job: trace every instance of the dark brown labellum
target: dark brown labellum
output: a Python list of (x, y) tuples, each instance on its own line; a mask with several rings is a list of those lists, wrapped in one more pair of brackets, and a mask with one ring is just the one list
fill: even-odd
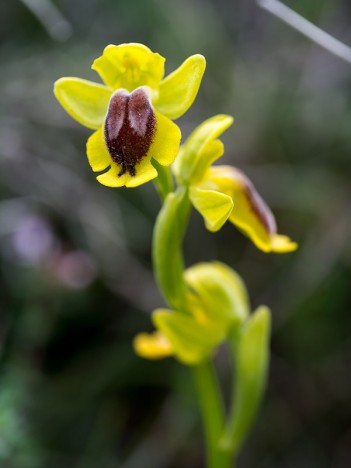
[(146, 155), (153, 141), (156, 125), (156, 119), (147, 94), (143, 88), (139, 88), (130, 93), (124, 90), (119, 91), (112, 95), (105, 120), (104, 131), (106, 145), (113, 161), (119, 164), (122, 168), (118, 176), (120, 176), (128, 172), (131, 176), (135, 176), (135, 167)]

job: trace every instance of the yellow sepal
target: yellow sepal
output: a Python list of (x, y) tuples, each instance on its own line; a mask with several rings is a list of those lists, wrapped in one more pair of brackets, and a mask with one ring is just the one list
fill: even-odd
[(206, 64), (205, 58), (201, 54), (196, 54), (184, 61), (182, 65), (165, 78), (160, 84), (158, 98), (153, 102), (160, 112), (172, 120), (177, 119), (187, 111), (195, 100), (205, 70)]
[(106, 113), (109, 101), (112, 93), (110, 89), (103, 85), (77, 78), (65, 77), (56, 81), (54, 87), (54, 94), (67, 113), (81, 124), (92, 129), (98, 129), (103, 123)]

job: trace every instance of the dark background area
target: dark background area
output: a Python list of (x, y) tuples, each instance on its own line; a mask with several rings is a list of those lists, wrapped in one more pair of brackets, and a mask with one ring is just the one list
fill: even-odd
[[(299, 242), (299, 251), (288, 255), (264, 255), (228, 223), (216, 236), (206, 231), (199, 215), (193, 214), (185, 245), (187, 263), (218, 258), (236, 269), (246, 281), (253, 307), (265, 302), (273, 311), (272, 357), (267, 393), (258, 418), (238, 462), (238, 468), (347, 468), (351, 466), (351, 184), (351, 65), (325, 51), (248, 0), (130, 0), (56, 0), (55, 7), (44, 0), (2, 1), (0, 7), (0, 374), (0, 467), (5, 468), (115, 468), (195, 468), (203, 466), (201, 428), (190, 371), (171, 359), (154, 363), (142, 360), (133, 354), (132, 339), (138, 332), (151, 329), (150, 312), (164, 304), (152, 277), (150, 251), (153, 224), (160, 205), (152, 183), (133, 189), (110, 189), (98, 184), (86, 161), (85, 142), (90, 133), (65, 114), (52, 94), (53, 81), (62, 76), (75, 76), (100, 81), (89, 66), (108, 43), (141, 42), (167, 58), (167, 74), (191, 54), (202, 53), (207, 59), (207, 69), (194, 107), (178, 121), (185, 138), (198, 123), (219, 112), (235, 115), (236, 123), (223, 137), (227, 150), (223, 162), (238, 166), (248, 174), (277, 217), (279, 231)], [(345, 43), (351, 44), (351, 8), (348, 0), (289, 0), (286, 4)], [(228, 364), (224, 350), (216, 356), (224, 390), (228, 389)]]

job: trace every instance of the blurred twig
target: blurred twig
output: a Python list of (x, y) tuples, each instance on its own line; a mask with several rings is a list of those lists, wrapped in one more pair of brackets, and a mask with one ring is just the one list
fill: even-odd
[(316, 26), (294, 11), (279, 1), (277, 0), (257, 0), (258, 5), (283, 21), (307, 37), (311, 40), (335, 55), (351, 64), (351, 48)]
[(21, 0), (21, 1), (41, 23), (52, 39), (59, 41), (65, 41), (72, 35), (72, 27), (56, 6), (49, 0)]

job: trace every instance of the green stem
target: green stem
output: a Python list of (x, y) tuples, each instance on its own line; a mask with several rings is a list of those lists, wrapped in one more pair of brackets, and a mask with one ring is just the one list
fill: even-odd
[(228, 336), (228, 342), (231, 356), (232, 368), (232, 378), (229, 413), (227, 418), (226, 425), (221, 441), (221, 445), (224, 451), (225, 450), (230, 454), (231, 458), (235, 458), (239, 444), (239, 440), (242, 437), (237, 437), (236, 424), (236, 416), (237, 390), (238, 392), (237, 383), (238, 385), (237, 378), (235, 374), (235, 369), (237, 364), (236, 360), (238, 351), (238, 334), (237, 332)]
[(223, 431), (224, 421), (224, 412), (218, 384), (212, 362), (208, 361), (193, 367), (193, 371), (197, 392), (199, 404), (203, 420), (206, 444), (207, 458), (207, 468), (225, 468), (234, 467), (231, 463), (231, 457), (228, 452), (221, 450), (219, 443), (221, 435)]
[[(170, 192), (170, 185), (163, 179), (157, 183), (164, 202), (155, 224), (153, 240), (153, 259), (155, 275), (159, 286), (166, 300), (172, 309), (178, 311), (187, 311), (187, 287), (184, 280), (184, 265), (182, 249), (183, 240), (188, 222), (190, 210), (190, 203), (187, 186), (179, 186), (175, 192)], [(199, 403), (204, 425), (207, 457), (207, 468), (232, 468), (231, 453), (221, 448), (220, 443), (224, 428), (224, 414), (222, 401), (212, 362), (208, 361), (193, 367), (193, 371)]]
[(155, 185), (159, 193), (163, 202), (165, 200), (168, 194), (174, 190), (173, 178), (169, 167), (161, 166), (157, 161), (153, 161), (153, 164), (156, 169), (158, 173), (158, 177), (155, 180)]
[(182, 252), (182, 243), (189, 216), (190, 206), (186, 187), (178, 187), (176, 192), (168, 194), (165, 200), (162, 208), (158, 216), (155, 224), (153, 240), (153, 259), (155, 275), (159, 286), (166, 300), (171, 307), (176, 310), (181, 310), (186, 309), (186, 287), (183, 276), (184, 268), (184, 264)]

